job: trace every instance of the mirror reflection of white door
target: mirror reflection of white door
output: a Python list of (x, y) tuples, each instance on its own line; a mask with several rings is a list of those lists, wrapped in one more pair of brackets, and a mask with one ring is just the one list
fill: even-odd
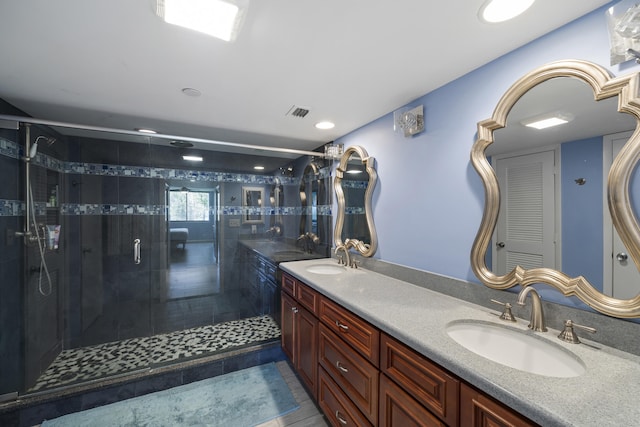
[(604, 152), (603, 161), (604, 169), (604, 199), (603, 206), (604, 230), (604, 284), (604, 293), (618, 299), (628, 299), (637, 296), (640, 282), (640, 273), (627, 251), (612, 223), (607, 201), (607, 174), (613, 160), (630, 137), (633, 132), (626, 132), (605, 136), (603, 140)]
[(497, 156), (493, 159), (501, 194), (501, 200), (498, 221), (494, 238), (494, 246), (492, 251), (493, 271), (500, 275), (504, 275), (518, 265), (526, 269), (541, 267), (556, 268), (556, 246), (555, 241), (556, 223), (555, 158), (556, 152), (553, 149), (541, 152), (507, 157)]

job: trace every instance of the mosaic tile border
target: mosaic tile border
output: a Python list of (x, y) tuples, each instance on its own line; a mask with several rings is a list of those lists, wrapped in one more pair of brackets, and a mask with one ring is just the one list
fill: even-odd
[[(43, 154), (38, 153), (31, 163), (60, 173), (142, 178), (185, 179), (203, 182), (237, 183), (248, 184), (277, 185), (275, 184), (300, 186), (301, 177), (293, 177), (200, 171), (132, 166), (127, 166), (74, 162), (65, 162)], [(59, 206), (61, 215), (161, 215), (165, 213), (165, 206), (159, 205), (94, 204), (78, 204), (64, 203)], [(275, 207), (256, 208), (232, 206), (220, 206), (217, 211), (212, 209), (209, 215), (237, 215), (255, 214), (268, 215), (299, 215), (304, 213), (311, 214), (310, 208), (294, 207)], [(19, 216), (24, 214), (24, 202), (17, 200), (0, 200), (0, 216)], [(18, 159), (23, 155), (22, 149), (17, 143), (0, 137), (0, 155)], [(323, 205), (317, 207), (318, 215), (332, 216), (332, 205)], [(46, 215), (47, 207), (44, 203), (36, 202), (34, 207), (37, 216)], [(324, 167), (319, 170), (318, 176), (322, 179), (331, 178), (331, 167)]]
[[(189, 170), (140, 166), (127, 166), (106, 164), (62, 161), (39, 152), (32, 161), (33, 164), (58, 172), (68, 174), (80, 174), (125, 177), (176, 179), (194, 180), (204, 182), (239, 183), (272, 185), (276, 184), (289, 185), (299, 185), (301, 178), (269, 175), (241, 174), (222, 172)], [(16, 143), (4, 138), (0, 138), (0, 155), (18, 159), (23, 156), (23, 149)], [(326, 167), (319, 170), (319, 178), (331, 178), (331, 168)]]
[[(77, 204), (63, 203), (58, 208), (61, 215), (161, 215), (165, 213), (166, 205), (141, 205), (119, 204)], [(265, 216), (274, 215), (300, 215), (304, 213), (311, 216), (311, 208), (307, 207), (249, 208), (234, 206), (223, 206), (217, 209), (210, 209), (210, 215), (231, 215), (260, 214)], [(0, 199), (0, 217), (7, 216), (19, 216), (24, 215), (25, 204), (18, 200), (8, 200)], [(43, 202), (36, 202), (34, 208), (37, 216), (44, 216), (51, 207)], [(332, 216), (332, 205), (319, 205), (317, 209), (318, 216)], [(345, 212), (349, 214), (362, 212)]]
[(21, 155), (21, 151), (19, 145), (14, 142), (4, 138), (0, 138), (0, 155), (12, 158), (19, 159)]

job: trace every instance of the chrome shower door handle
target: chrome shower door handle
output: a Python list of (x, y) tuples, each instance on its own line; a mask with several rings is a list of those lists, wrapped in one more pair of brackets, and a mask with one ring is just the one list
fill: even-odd
[(627, 253), (621, 252), (616, 255), (616, 259), (620, 262), (624, 262), (627, 261), (628, 257)]
[(141, 263), (140, 246), (141, 242), (140, 239), (135, 239), (134, 242), (134, 262), (135, 264), (139, 264)]

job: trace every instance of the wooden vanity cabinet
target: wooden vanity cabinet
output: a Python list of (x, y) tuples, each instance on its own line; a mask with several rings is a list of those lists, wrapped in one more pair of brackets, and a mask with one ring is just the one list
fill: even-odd
[(285, 273), (282, 277), (282, 348), (293, 364), (300, 378), (311, 392), (330, 423), (335, 427), (354, 426), (417, 427), (527, 427), (536, 425), (508, 407), (462, 381), (414, 350), (378, 329), (350, 311)]
[(318, 354), (318, 320), (316, 316), (317, 306), (317, 293), (288, 275), (283, 275), (282, 282), (281, 309), (282, 307), (281, 344), (284, 352), (290, 359), (298, 375), (313, 396), (317, 400)]

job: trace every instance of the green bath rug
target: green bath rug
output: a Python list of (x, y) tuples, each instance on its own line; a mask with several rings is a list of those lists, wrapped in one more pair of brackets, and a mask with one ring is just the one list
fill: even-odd
[(208, 426), (247, 427), (254, 426), (290, 412), (298, 408), (297, 403), (275, 364), (271, 363), (157, 392), (45, 421), (41, 427), (79, 426), (104, 427), (179, 426)]

